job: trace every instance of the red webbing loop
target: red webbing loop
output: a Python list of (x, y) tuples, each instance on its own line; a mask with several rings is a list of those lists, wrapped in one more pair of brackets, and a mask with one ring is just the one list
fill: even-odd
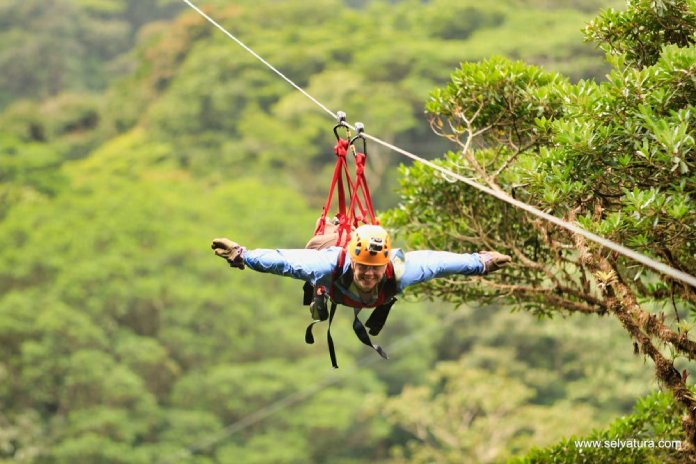
[[(359, 152), (355, 156), (356, 168), (355, 181), (355, 185), (348, 210), (352, 215), (353, 226), (357, 227), (359, 221), (368, 224), (380, 224), (376, 217), (374, 211), (367, 181), (364, 174), (367, 156), (363, 153)], [(361, 190), (364, 201), (364, 207), (358, 195)], [(360, 211), (360, 218), (355, 213), (356, 206)]]
[(338, 198), (338, 212), (336, 216), (339, 222), (338, 227), (338, 235), (337, 245), (341, 245), (350, 234), (350, 223), (346, 208), (346, 187), (351, 198), (355, 189), (351, 179), (346, 159), (349, 144), (349, 140), (338, 137), (334, 150), (337, 159), (332, 178), (327, 199), (323, 209), (321, 217), (313, 234), (318, 235), (325, 233), (326, 218), (330, 210), (334, 192), (336, 189)]
[[(367, 155), (363, 152), (356, 152), (353, 145), (356, 166), (354, 182), (351, 178), (346, 159), (348, 150), (355, 139), (360, 138), (365, 141), (360, 134), (352, 139), (345, 139), (340, 137), (336, 130), (340, 126), (334, 127), (334, 133), (337, 137), (337, 141), (334, 147), (334, 153), (337, 157), (327, 199), (323, 208), (322, 215), (315, 228), (314, 235), (321, 235), (325, 233), (326, 219), (332, 204), (334, 192), (337, 191), (338, 211), (336, 215), (338, 237), (336, 241), (337, 246), (346, 247), (353, 229), (359, 227), (359, 223), (370, 224), (380, 224), (375, 215), (367, 182), (364, 174)], [(348, 189), (349, 204), (346, 208), (346, 188)]]

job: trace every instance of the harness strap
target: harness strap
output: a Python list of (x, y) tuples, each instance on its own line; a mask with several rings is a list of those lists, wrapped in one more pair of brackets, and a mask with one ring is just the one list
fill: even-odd
[(310, 305), (314, 296), (314, 286), (308, 282), (305, 282), (303, 286), (303, 305), (306, 306)]
[(380, 345), (373, 344), (364, 326), (358, 317), (358, 315), (362, 308), (354, 308), (354, 313), (355, 317), (353, 323), (353, 329), (359, 340), (364, 344), (372, 348), (384, 359), (388, 359), (387, 353), (382, 349)]
[[(331, 362), (334, 369), (338, 368), (336, 355), (333, 341), (330, 330), (331, 326), (337, 307), (337, 303), (332, 301), (329, 317), (327, 332), (327, 341)], [(321, 320), (315, 320), (306, 328), (305, 340), (307, 344), (314, 344), (314, 338), (312, 333), (312, 329), (315, 324), (321, 322)]]
[(314, 338), (312, 333), (312, 329), (314, 325), (323, 321), (319, 320), (313, 320), (308, 326), (306, 329), (305, 338), (305, 342), (308, 344), (314, 344)]
[(370, 329), (369, 334), (374, 336), (378, 335), (384, 326), (385, 323), (391, 309), (391, 308), (397, 300), (396, 298), (392, 298), (390, 301), (375, 308), (365, 323), (365, 326)]
[[(355, 154), (356, 171), (354, 188), (352, 192), (350, 204), (347, 211), (352, 215), (352, 221), (355, 226), (361, 221), (370, 224), (378, 224), (374, 211), (367, 181), (364, 174), (366, 161), (367, 157), (365, 153), (359, 152)], [(361, 190), (364, 201), (364, 206), (360, 200), (359, 193)], [(356, 206), (359, 210), (362, 217), (358, 217), (355, 213)]]
[(351, 179), (346, 159), (347, 152), (349, 145), (349, 139), (338, 138), (334, 148), (334, 152), (337, 158), (326, 202), (323, 208), (321, 217), (314, 232), (314, 236), (324, 234), (325, 230), (325, 221), (332, 204), (334, 191), (336, 190), (338, 195), (338, 212), (335, 216), (339, 219), (338, 230), (338, 239), (336, 245), (340, 246), (343, 242), (347, 242), (351, 230), (350, 218), (354, 215), (346, 207), (346, 188), (351, 199), (354, 195), (355, 191), (355, 186)]
[(330, 331), (332, 322), (337, 308), (337, 303), (332, 301), (332, 305), (330, 311), (328, 326), (327, 331), (327, 340), (331, 362), (334, 369), (338, 368), (333, 340), (332, 339)]

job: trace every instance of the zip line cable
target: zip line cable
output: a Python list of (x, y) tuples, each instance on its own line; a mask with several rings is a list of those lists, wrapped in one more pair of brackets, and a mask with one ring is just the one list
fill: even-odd
[[(331, 375), (326, 376), (323, 380), (288, 395), (230, 424), (218, 432), (210, 435), (206, 439), (198, 441), (160, 461), (159, 464), (173, 464), (189, 457), (195, 453), (205, 451), (217, 443), (233, 435), (258, 423), (282, 410), (303, 402), (319, 391), (336, 383), (359, 369), (382, 359), (371, 354), (360, 359), (350, 368), (340, 371), (333, 370)], [(398, 353), (400, 348), (402, 353), (413, 347), (415, 342), (440, 330), (449, 327), (464, 316), (469, 306), (463, 305), (429, 328), (398, 339), (391, 346), (390, 353)]]
[(241, 47), (270, 69), (289, 84), (304, 95), (314, 103), (321, 108), (335, 119), (337, 119), (337, 115), (315, 98), (287, 77), (280, 71), (258, 54), (235, 36), (228, 31), (189, 0), (182, 0), (213, 25), (234, 41)]
[(433, 169), (473, 187), (479, 190), (559, 226), (623, 255), (641, 263), (659, 272), (696, 287), (696, 277), (667, 265), (617, 243), (588, 231), (583, 228), (542, 211), (535, 207), (478, 183), (468, 178), (455, 173), (398, 147), (364, 133), (365, 137), (394, 151), (425, 164)]
[[(580, 235), (596, 243), (634, 260), (663, 274), (692, 286), (696, 288), (696, 277), (658, 261), (617, 243), (588, 231), (581, 227), (544, 212), (533, 206), (513, 198), (505, 193), (499, 192), (465, 177), (455, 173), (425, 159), (369, 134), (362, 132), (364, 137), (407, 157), (420, 162), (450, 177), (465, 183), (485, 193), (497, 198), (567, 230)], [(189, 0), (182, 0), (226, 35), (268, 67), (283, 79), (335, 119), (337, 119), (337, 115), (286, 76), (231, 33), (202, 11)], [(356, 130), (353, 125), (346, 123), (351, 129)]]

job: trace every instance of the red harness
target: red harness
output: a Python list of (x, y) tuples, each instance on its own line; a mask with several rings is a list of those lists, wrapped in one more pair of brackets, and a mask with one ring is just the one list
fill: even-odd
[[(341, 114), (341, 118), (338, 125), (334, 129), (337, 140), (333, 150), (337, 158), (326, 202), (323, 208), (321, 217), (314, 232), (314, 236), (324, 234), (326, 221), (332, 203), (334, 191), (337, 191), (338, 211), (335, 216), (338, 220), (338, 238), (335, 245), (345, 247), (350, 238), (352, 230), (358, 227), (359, 223), (379, 225), (374, 212), (370, 193), (364, 173), (367, 156), (365, 152), (367, 148), (363, 144), (363, 152), (356, 152), (354, 142), (358, 139), (365, 141), (360, 129), (358, 135), (350, 139), (341, 138), (336, 131), (340, 127), (348, 128), (345, 122), (345, 115)], [(349, 146), (353, 148), (356, 166), (355, 173), (355, 183), (351, 179), (346, 159)], [(346, 189), (350, 200), (348, 207), (346, 203)]]
[[(338, 193), (337, 232), (336, 246), (343, 247), (332, 275), (328, 293), (331, 301), (331, 307), (328, 317), (327, 341), (333, 367), (338, 368), (334, 346), (330, 331), (332, 321), (338, 304), (353, 307), (355, 316), (353, 324), (353, 328), (360, 341), (374, 349), (384, 358), (388, 358), (386, 352), (378, 345), (371, 342), (365, 326), (369, 327), (371, 335), (377, 335), (381, 330), (392, 306), (396, 300), (395, 296), (399, 291), (392, 262), (387, 265), (385, 279), (380, 284), (378, 296), (375, 302), (368, 304), (352, 299), (338, 288), (339, 281), (343, 288), (348, 289), (353, 282), (353, 273), (351, 267), (345, 272), (346, 247), (353, 229), (358, 227), (359, 223), (378, 225), (380, 221), (376, 219), (368, 186), (364, 173), (366, 160), (366, 141), (362, 134), (362, 124), (356, 123), (358, 134), (350, 139), (341, 138), (336, 130), (340, 127), (348, 130), (344, 112), (339, 114), (339, 121), (334, 130), (337, 140), (334, 150), (337, 159), (327, 199), (313, 235), (323, 235), (325, 231), (326, 219), (332, 203), (334, 191)], [(315, 289), (310, 283), (305, 283), (304, 304), (309, 305), (315, 297), (323, 298), (324, 288)], [(348, 149), (352, 145), (356, 166), (354, 183), (351, 179), (346, 160)], [(314, 343), (312, 328), (314, 324), (327, 318), (324, 299), (323, 314), (306, 328), (305, 341), (310, 344)], [(364, 307), (375, 308), (364, 325), (357, 316), (360, 311)], [(354, 142), (358, 139), (363, 140), (363, 152), (356, 152)], [(346, 189), (351, 202), (346, 206)]]

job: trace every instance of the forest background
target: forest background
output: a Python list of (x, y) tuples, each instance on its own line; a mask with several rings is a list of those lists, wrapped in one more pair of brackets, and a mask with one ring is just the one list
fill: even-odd
[[(209, 250), (210, 239), (225, 235), (251, 248), (300, 248), (310, 236), (325, 196), (333, 163), (333, 121), (178, 0), (11, 0), (0, 5), (0, 316), (0, 462), (79, 463), (325, 463), (499, 462), (516, 458), (533, 462), (532, 448), (551, 446), (559, 440), (625, 424), (612, 420), (631, 413), (636, 402), (659, 387), (615, 319), (579, 316), (539, 318), (492, 303), (453, 305), (406, 296), (394, 310), (380, 340), (393, 359), (383, 362), (354, 339), (348, 312), (339, 312), (334, 328), (341, 369), (332, 373), (322, 336), (311, 347), (302, 340), (309, 313), (301, 304), (300, 282), (228, 268)], [(623, 5), (592, 0), (507, 0), (488, 5), (466, 0), (394, 1), (316, 0), (297, 2), (207, 0), (206, 11), (327, 106), (364, 123), (370, 133), (432, 159), (451, 148), (433, 133), (423, 110), (430, 91), (444, 85), (460, 63), (501, 55), (562, 73), (572, 80), (602, 80), (609, 69), (602, 53), (582, 39), (581, 29), (602, 7)], [(369, 179), (377, 208), (384, 212), (399, 205), (399, 156), (369, 143)], [(668, 397), (653, 395), (641, 400), (634, 419), (675, 410)], [(679, 427), (667, 422), (652, 430), (654, 436), (668, 436)]]

